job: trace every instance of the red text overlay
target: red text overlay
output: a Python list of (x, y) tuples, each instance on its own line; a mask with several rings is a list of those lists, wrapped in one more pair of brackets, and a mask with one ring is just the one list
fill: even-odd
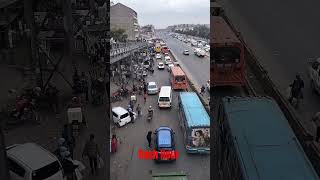
[(155, 150), (149, 151), (145, 151), (140, 149), (138, 152), (138, 157), (139, 159), (150, 160), (171, 160), (178, 159), (179, 154), (178, 151), (173, 151), (161, 150), (160, 152)]

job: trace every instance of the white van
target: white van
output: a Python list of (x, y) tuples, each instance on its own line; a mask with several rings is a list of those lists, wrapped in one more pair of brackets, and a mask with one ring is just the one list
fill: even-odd
[[(112, 114), (114, 123), (118, 125), (120, 127), (121, 127), (129, 123), (130, 121), (131, 123), (131, 120), (129, 112), (125, 109), (121, 107), (114, 107), (116, 108), (112, 108)], [(134, 115), (134, 120), (136, 117), (136, 115), (133, 111)]]
[(49, 152), (49, 151), (34, 143), (27, 143), (23, 144), (17, 144), (10, 146), (6, 148), (7, 154), (7, 159), (8, 167), (10, 174), (11, 180), (35, 180), (39, 179), (44, 180), (64, 180), (62, 166), (56, 156)]
[(172, 90), (171, 86), (162, 86), (160, 90), (158, 101), (158, 103), (159, 107), (171, 107), (172, 99)]
[(171, 60), (170, 56), (165, 56), (164, 61), (166, 66), (167, 65), (171, 62)]

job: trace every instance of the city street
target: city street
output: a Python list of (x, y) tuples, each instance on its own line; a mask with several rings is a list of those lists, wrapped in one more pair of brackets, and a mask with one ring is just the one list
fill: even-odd
[(270, 1), (254, 1), (250, 0), (240, 1), (233, 1), (227, 0), (221, 2), (227, 15), (236, 28), (241, 34), (248, 45), (253, 51), (281, 92), (285, 95), (285, 92), (289, 85), (294, 79), (296, 73), (300, 73), (305, 83), (304, 94), (304, 98), (300, 108), (296, 110), (296, 114), (310, 132), (314, 131), (310, 120), (313, 115), (319, 111), (320, 103), (320, 96), (314, 93), (310, 85), (310, 79), (307, 74), (308, 62), (308, 58), (318, 58), (320, 54), (318, 46), (320, 40), (318, 34), (320, 29), (320, 25), (318, 21), (320, 14), (316, 7), (320, 5), (319, 1), (311, 0), (301, 4), (301, 1), (291, 1), (289, 2), (272, 0)]
[[(133, 180), (137, 179), (142, 180), (149, 180), (151, 177), (151, 172), (162, 172), (183, 171), (187, 173), (190, 179), (200, 179), (205, 180), (210, 179), (210, 155), (190, 155), (185, 152), (183, 141), (183, 133), (178, 122), (178, 106), (177, 101), (178, 95), (178, 91), (173, 91), (173, 105), (171, 109), (159, 109), (157, 103), (158, 95), (148, 95), (146, 103), (145, 104), (142, 95), (138, 95), (138, 101), (134, 107), (135, 112), (137, 104), (142, 105), (142, 117), (139, 117), (134, 123), (130, 123), (120, 128), (116, 128), (116, 132), (120, 142), (118, 145), (118, 152), (111, 154), (110, 160), (111, 166), (111, 179), (116, 180), (128, 179)], [(148, 131), (154, 131), (161, 126), (168, 126), (174, 130), (175, 134), (176, 149), (179, 153), (179, 157), (176, 162), (156, 164), (153, 160), (143, 160), (138, 158), (138, 150), (149, 150), (148, 148), (146, 136)], [(154, 74), (148, 74), (147, 81), (155, 81), (159, 87), (166, 85), (170, 85), (168, 69), (158, 70), (156, 66), (157, 62), (155, 60)], [(147, 108), (151, 105), (155, 111), (154, 112), (153, 120), (150, 122), (147, 121)], [(120, 106), (126, 108), (129, 102), (129, 98), (120, 102), (112, 103), (112, 107)], [(113, 82), (111, 86), (116, 86)], [(168, 44), (169, 48), (173, 48)], [(115, 89), (114, 87), (110, 89)]]
[[(194, 51), (192, 47), (190, 45), (176, 39), (170, 36), (169, 33), (164, 32), (162, 31), (158, 32), (158, 36), (164, 40), (167, 44), (170, 50), (176, 57), (181, 65), (183, 69), (189, 77), (192, 80), (196, 87), (200, 89), (202, 85), (206, 84), (210, 77), (210, 58), (208, 57), (201, 58), (194, 55)], [(184, 55), (183, 52), (185, 50), (189, 50), (190, 55)]]

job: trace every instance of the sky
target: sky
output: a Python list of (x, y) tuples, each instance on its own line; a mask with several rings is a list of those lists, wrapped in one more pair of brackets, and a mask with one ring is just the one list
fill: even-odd
[(157, 1), (151, 0), (112, 0), (115, 4), (119, 2), (131, 8), (137, 12), (138, 16), (138, 22), (141, 26), (149, 24), (153, 24), (156, 29), (162, 29), (168, 26), (178, 24), (210, 24), (210, 0), (155, 0)]

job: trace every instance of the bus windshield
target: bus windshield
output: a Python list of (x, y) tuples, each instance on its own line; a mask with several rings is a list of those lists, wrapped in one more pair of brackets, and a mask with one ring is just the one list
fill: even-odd
[(192, 129), (191, 135), (192, 137), (192, 146), (195, 147), (210, 147), (210, 129), (209, 127), (207, 128), (196, 128)]
[(181, 82), (185, 81), (185, 77), (183, 76), (176, 76), (175, 79), (176, 82)]
[(215, 63), (220, 64), (235, 63), (239, 63), (240, 61), (240, 56), (241, 50), (239, 48), (235, 47), (221, 47), (217, 48), (214, 48), (213, 51), (213, 61), (214, 59)]

